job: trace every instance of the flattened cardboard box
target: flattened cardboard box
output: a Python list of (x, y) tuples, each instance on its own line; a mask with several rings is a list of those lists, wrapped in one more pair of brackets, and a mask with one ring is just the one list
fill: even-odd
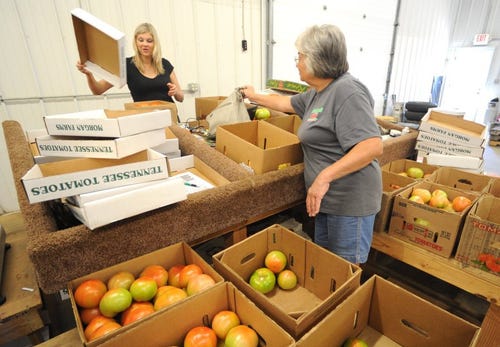
[(490, 184), (492, 177), (480, 174), (473, 173), (450, 167), (440, 167), (430, 176), (427, 179), (432, 182), (467, 191), (472, 191), (481, 193), (486, 192)]
[(168, 346), (182, 346), (185, 335), (192, 327), (210, 324), (217, 313), (223, 310), (229, 310), (235, 312), (239, 317), (242, 324), (249, 326), (256, 331), (259, 337), (259, 346), (268, 346), (291, 347), (296, 344), (292, 337), (263, 312), (231, 283), (224, 282), (178, 304), (166, 311), (161, 311), (155, 314), (151, 319), (145, 320), (121, 333), (117, 334), (105, 341), (101, 346), (110, 347), (135, 346), (161, 347)]
[(374, 224), (374, 231), (383, 232), (387, 231), (395, 195), (407, 188), (409, 186), (415, 184), (417, 180), (388, 171), (382, 170), (382, 183), (383, 187), (382, 191), (381, 208), (379, 212), (377, 213)]
[[(130, 271), (136, 278), (146, 266), (154, 264), (161, 265), (167, 269), (178, 264), (183, 265), (192, 264), (196, 264), (202, 268), (203, 272), (211, 276), (215, 281), (217, 286), (224, 285), (224, 279), (195, 251), (187, 243), (181, 242), (149, 253), (84, 276), (69, 282), (67, 287), (76, 324), (77, 329), (82, 342), (85, 346), (91, 347), (99, 345), (107, 341), (112, 337), (123, 333), (134, 327), (139, 327), (144, 323), (161, 315), (196, 297), (202, 293), (196, 294), (172, 305), (161, 309), (138, 321), (134, 322), (93, 341), (87, 341), (84, 334), (84, 326), (79, 316), (78, 308), (75, 301), (74, 292), (79, 284), (89, 279), (99, 279), (106, 283), (111, 276), (121, 271)], [(160, 329), (169, 333), (171, 329)], [(131, 344), (121, 342), (122, 346)], [(140, 336), (144, 340), (147, 336)]]
[(422, 150), (430, 153), (433, 149), (437, 153), (460, 155), (465, 155), (477, 157), (482, 157), (484, 153), (484, 142), (482, 146), (470, 146), (451, 141), (448, 137), (435, 135), (424, 131), (419, 131), (417, 138), (417, 145), (420, 143), (426, 146), (426, 148), (417, 148), (418, 150)]
[(440, 112), (430, 109), (422, 119), (420, 125), (419, 130), (440, 136), (448, 138), (452, 141), (461, 144), (469, 146), (482, 146), (485, 140), (486, 132), (486, 126), (470, 121), (459, 118), (455, 116)]
[(375, 274), (365, 282), (296, 343), (296, 347), (329, 346), (340, 346), (350, 337), (358, 337), (362, 339), (371, 347), (399, 347), (403, 346), (428, 347), (445, 346), (468, 347), (474, 346), (480, 330), (478, 326), (472, 324), (394, 284)]
[(146, 110), (150, 111), (159, 110), (164, 110), (168, 109), (171, 113), (171, 124), (178, 124), (178, 112), (176, 104), (174, 103), (161, 100), (153, 100), (151, 101), (145, 101), (129, 103), (125, 103), (124, 107), (127, 110)]
[(452, 155), (433, 153), (427, 153), (423, 158), (424, 163), (431, 165), (440, 166), (445, 166), (458, 168), (463, 169), (468, 169), (473, 170), (479, 173), (483, 172), (484, 166), (484, 160), (481, 158), (467, 156), (457, 155)]
[(130, 217), (187, 199), (187, 192), (182, 179), (175, 178), (169, 178), (151, 182), (136, 184), (89, 193), (74, 197), (70, 200), (74, 202), (65, 204), (72, 212), (75, 217), (92, 230), (105, 225)]
[(207, 164), (197, 157), (193, 155), (189, 155), (176, 158), (168, 159), (169, 174), (173, 177), (181, 177), (187, 189), (187, 193), (190, 194), (230, 183), (230, 181), (221, 175)]
[(246, 165), (258, 174), (279, 169), (283, 165), (287, 166), (297, 164), (303, 162), (303, 156), (302, 151), (298, 137), (265, 121), (250, 121), (234, 124), (222, 125), (218, 127), (216, 141), (216, 149), (237, 163)]
[(98, 109), (73, 113), (44, 116), (44, 120), (48, 135), (57, 136), (108, 137), (115, 138), (137, 134), (167, 127), (171, 125), (171, 118), (169, 110), (146, 111), (138, 110), (110, 110)]
[(467, 214), (470, 208), (470, 206), (459, 213), (446, 211), (445, 209), (433, 207), (429, 205), (415, 202), (408, 199), (415, 188), (423, 188), (428, 190), (432, 193), (436, 189), (440, 189), (446, 192), (450, 202), (457, 196), (463, 196), (471, 200), (473, 205), (480, 195), (478, 192), (466, 191), (424, 180), (404, 190), (395, 196), (389, 228), (389, 235), (416, 245), (433, 253), (437, 254), (446, 258), (450, 257), (455, 248)]
[[(227, 280), (231, 282), (248, 297), (254, 302), (268, 315), (294, 337), (298, 338), (322, 319), (327, 313), (341, 302), (359, 287), (361, 268), (343, 259), (308, 240), (277, 224), (263, 230), (228, 248), (214, 255), (213, 262), (215, 269)], [(252, 288), (248, 281), (254, 270), (263, 266), (265, 257), (268, 252), (276, 249), (283, 251), (287, 255), (288, 267), (298, 276), (298, 286), (292, 290), (286, 291), (277, 288), (265, 295)]]
[(100, 158), (119, 159), (152, 147), (156, 146), (165, 142), (165, 133), (163, 129), (158, 129), (128, 136), (110, 139), (99, 139), (84, 137), (86, 138), (71, 136), (45, 136), (36, 138), (36, 142), (39, 153), (44, 156), (77, 157)]
[(106, 159), (84, 158), (73, 159), (34, 165), (21, 179), (30, 203), (45, 201), (122, 186), (168, 178), (168, 170), (165, 156), (155, 151), (149, 149), (121, 159)]
[(470, 210), (466, 218), (463, 230), (455, 257), (459, 261), (465, 266), (469, 266), (483, 270), (493, 275), (500, 276), (500, 198), (494, 196), (489, 194), (484, 194)]
[(96, 17), (80, 8), (76, 8), (71, 11), (73, 25), (79, 54), (80, 62), (84, 63), (88, 70), (102, 77), (110, 83), (118, 87), (122, 87), (127, 83), (126, 68), (125, 43), (125, 34)]

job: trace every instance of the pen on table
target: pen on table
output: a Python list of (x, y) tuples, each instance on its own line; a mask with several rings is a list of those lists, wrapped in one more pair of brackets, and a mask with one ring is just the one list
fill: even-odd
[(184, 182), (184, 185), (192, 187), (198, 187), (198, 185), (186, 182)]

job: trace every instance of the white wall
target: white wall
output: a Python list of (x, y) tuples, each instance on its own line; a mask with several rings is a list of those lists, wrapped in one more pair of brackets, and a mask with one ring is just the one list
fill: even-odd
[[(119, 89), (113, 88), (103, 96), (91, 96), (84, 76), (75, 67), (78, 56), (70, 12), (74, 8), (80, 7), (125, 33), (127, 38), (127, 57), (133, 54), (131, 39), (135, 28), (141, 22), (151, 22), (159, 33), (163, 56), (171, 61), (183, 88), (187, 89), (188, 83), (198, 83), (200, 88), (196, 94), (186, 92), (185, 102), (178, 104), (180, 118), (184, 120), (195, 115), (194, 100), (195, 96), (228, 95), (235, 88), (244, 84), (262, 85), (261, 0), (105, 0), (1, 0), (0, 5), (0, 41), (3, 47), (0, 51), (0, 120), (18, 120), (25, 130), (43, 128), (43, 115), (54, 114), (99, 108), (122, 109), (124, 103), (132, 101), (126, 87)], [(2, 130), (0, 137), (0, 178), (3, 182), (0, 195), (0, 213), (17, 210), (18, 205)], [(244, 30), (249, 49), (242, 53), (241, 44)]]

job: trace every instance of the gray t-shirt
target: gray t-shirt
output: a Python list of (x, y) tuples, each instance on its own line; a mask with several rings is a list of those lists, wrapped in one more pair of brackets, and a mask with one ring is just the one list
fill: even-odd
[[(303, 120), (298, 132), (304, 155), (304, 175), (306, 187), (309, 188), (320, 171), (340, 159), (355, 145), (365, 139), (381, 136), (374, 115), (373, 109), (374, 101), (368, 89), (358, 80), (346, 72), (319, 93), (312, 89), (304, 93), (293, 96), (290, 100), (295, 111)], [(322, 201), (320, 211), (324, 213), (348, 216), (364, 216), (377, 213), (380, 209), (382, 190), (382, 183), (380, 167), (378, 161), (374, 160), (366, 167), (332, 182), (328, 191)]]

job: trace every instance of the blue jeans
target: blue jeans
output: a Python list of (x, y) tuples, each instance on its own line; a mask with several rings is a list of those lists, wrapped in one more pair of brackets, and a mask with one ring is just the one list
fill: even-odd
[(375, 214), (367, 216), (358, 217), (352, 216), (342, 216), (320, 213), (315, 218), (315, 225), (314, 242), (348, 261), (358, 264), (367, 262), (372, 240)]

